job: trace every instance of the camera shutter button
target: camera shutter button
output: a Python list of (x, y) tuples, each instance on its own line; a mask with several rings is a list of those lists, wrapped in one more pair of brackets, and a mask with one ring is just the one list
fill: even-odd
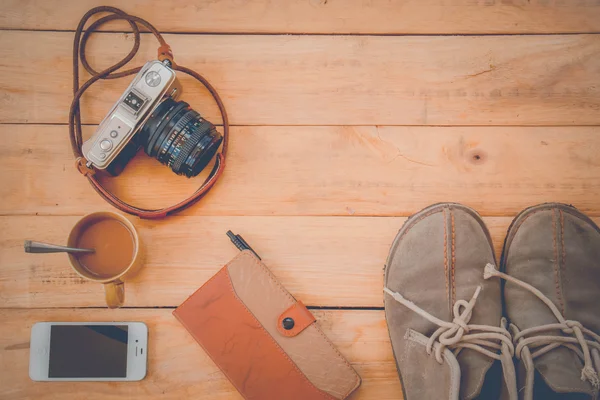
[(112, 142), (108, 139), (104, 139), (100, 142), (100, 146), (101, 150), (106, 151), (108, 151), (112, 149)]
[(160, 74), (155, 71), (150, 71), (146, 74), (145, 79), (145, 81), (147, 85), (151, 87), (155, 87), (159, 85), (161, 81), (161, 77)]

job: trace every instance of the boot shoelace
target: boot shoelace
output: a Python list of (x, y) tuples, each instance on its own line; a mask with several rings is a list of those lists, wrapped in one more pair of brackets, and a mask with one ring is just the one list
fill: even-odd
[(443, 364), (443, 352), (445, 348), (450, 348), (456, 357), (464, 347), (483, 354), (493, 359), (501, 361), (504, 377), (511, 399), (517, 399), (516, 386), (516, 376), (512, 359), (514, 352), (514, 347), (510, 334), (506, 328), (507, 321), (502, 317), (500, 327), (485, 325), (469, 324), (476, 301), (482, 288), (478, 285), (473, 296), (468, 302), (462, 299), (455, 302), (453, 306), (453, 322), (447, 322), (432, 315), (398, 293), (393, 291), (386, 287), (383, 291), (390, 295), (398, 302), (439, 327), (430, 337), (426, 346), (426, 351), (428, 355), (432, 353), (436, 342), (441, 345), (435, 347), (435, 356), (438, 363)]
[[(568, 348), (575, 352), (583, 362), (584, 366), (581, 373), (581, 380), (590, 382), (593, 388), (595, 397), (597, 397), (600, 386), (600, 382), (596, 371), (600, 368), (600, 336), (583, 326), (580, 322), (566, 319), (560, 312), (554, 303), (539, 290), (529, 284), (497, 270), (493, 264), (486, 264), (484, 271), (484, 280), (493, 277), (498, 277), (521, 287), (532, 293), (548, 306), (554, 315), (558, 322), (525, 329), (521, 331), (513, 324), (509, 325), (514, 335), (513, 340), (516, 346), (515, 353), (518, 360), (522, 358), (531, 365), (530, 361), (560, 346)], [(544, 335), (539, 333), (559, 330), (566, 336)], [(587, 336), (592, 339), (586, 339), (585, 335)], [(533, 354), (530, 349), (534, 349)], [(536, 334), (535, 336), (527, 337)]]

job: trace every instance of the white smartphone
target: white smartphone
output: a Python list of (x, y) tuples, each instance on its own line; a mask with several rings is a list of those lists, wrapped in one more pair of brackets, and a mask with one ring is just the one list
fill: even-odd
[(148, 327), (142, 322), (41, 322), (34, 325), (31, 332), (29, 375), (33, 381), (139, 381), (145, 377), (147, 368)]

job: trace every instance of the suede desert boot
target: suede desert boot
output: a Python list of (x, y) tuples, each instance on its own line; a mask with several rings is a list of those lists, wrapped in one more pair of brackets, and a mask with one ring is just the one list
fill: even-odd
[(473, 210), (462, 205), (445, 203), (429, 207), (409, 218), (397, 235), (391, 247), (385, 270), (384, 304), (390, 337), (406, 400), (435, 399), (474, 399), (517, 398), (515, 371), (512, 356), (514, 351), (511, 336), (502, 315), (500, 279), (484, 280), (483, 273), (486, 263), (495, 264), (495, 258), (489, 233), (479, 215)]
[(505, 242), (500, 273), (490, 265), (486, 269), (486, 278), (499, 277), (506, 280), (504, 287), (505, 315), (509, 320), (517, 361), (518, 387), (520, 397), (526, 399), (560, 399), (573, 400), (597, 398), (599, 389), (598, 372), (600, 368), (600, 270), (600, 231), (594, 222), (573, 207), (561, 204), (544, 204), (524, 210), (512, 223)]

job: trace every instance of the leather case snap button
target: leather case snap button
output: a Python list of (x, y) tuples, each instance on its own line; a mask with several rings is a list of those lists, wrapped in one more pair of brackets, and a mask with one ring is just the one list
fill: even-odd
[(283, 328), (288, 331), (294, 328), (295, 322), (292, 318), (288, 317), (283, 319), (282, 324)]
[(292, 337), (296, 336), (317, 320), (304, 305), (302, 302), (298, 301), (281, 314), (278, 320), (277, 330), (283, 335), (287, 337)]

